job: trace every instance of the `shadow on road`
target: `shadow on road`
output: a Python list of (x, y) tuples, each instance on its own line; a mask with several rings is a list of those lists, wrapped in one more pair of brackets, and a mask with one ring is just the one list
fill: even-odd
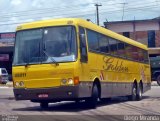
[[(28, 107), (24, 108), (12, 109), (15, 111), (51, 111), (66, 112), (79, 112), (85, 110), (91, 110), (91, 109), (88, 104), (83, 101), (78, 103), (72, 102), (62, 102), (54, 103), (50, 103), (48, 108), (46, 109), (41, 109), (40, 106)], [(123, 103), (129, 100), (127, 99), (129, 98), (123, 97), (115, 97), (117, 98), (113, 98), (110, 100), (99, 101), (97, 107), (100, 107), (110, 105), (116, 104)], [(145, 96), (143, 99), (150, 98), (147, 96)]]

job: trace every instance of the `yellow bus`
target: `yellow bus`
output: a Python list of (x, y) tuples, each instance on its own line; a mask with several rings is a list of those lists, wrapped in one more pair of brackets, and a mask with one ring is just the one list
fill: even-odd
[(104, 28), (82, 19), (74, 18), (66, 18), (62, 19), (49, 20), (33, 22), (24, 24), (17, 27), (13, 66), (14, 94), (16, 100), (30, 100), (33, 102), (38, 102), (43, 109), (49, 106), (47, 104), (58, 101), (68, 101), (72, 100), (74, 101), (85, 100), (91, 107), (95, 108), (98, 100), (109, 99), (116, 96), (128, 96), (132, 100), (140, 100), (143, 93), (151, 88), (151, 83), (150, 68), (148, 56), (148, 50), (146, 46), (135, 41), (113, 32)]

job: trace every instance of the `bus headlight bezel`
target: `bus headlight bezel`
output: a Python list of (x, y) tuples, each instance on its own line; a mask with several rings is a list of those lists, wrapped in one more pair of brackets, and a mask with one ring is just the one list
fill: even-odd
[(22, 81), (20, 81), (19, 84), (20, 87), (24, 87), (24, 82)]
[(15, 87), (24, 87), (25, 85), (23, 81), (19, 81), (21, 82), (15, 82)]
[(19, 87), (19, 85), (20, 87), (19, 82), (15, 82), (15, 87)]
[(74, 80), (71, 78), (69, 78), (68, 81), (68, 85), (74, 85)]
[(61, 85), (67, 85), (67, 79), (62, 79), (61, 81)]

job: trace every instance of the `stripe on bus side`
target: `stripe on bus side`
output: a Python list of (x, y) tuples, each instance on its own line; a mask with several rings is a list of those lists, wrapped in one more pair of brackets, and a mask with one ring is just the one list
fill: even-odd
[[(107, 98), (117, 96), (124, 96), (131, 95), (132, 93), (132, 87), (133, 83), (131, 81), (130, 83), (126, 82), (101, 82), (101, 98)], [(82, 81), (81, 83), (80, 81), (79, 90), (79, 97), (90, 97), (92, 92), (92, 90), (93, 82), (89, 81)], [(148, 83), (144, 83), (143, 86), (143, 92), (145, 92), (149, 90), (150, 90), (151, 86), (150, 83), (146, 84)]]

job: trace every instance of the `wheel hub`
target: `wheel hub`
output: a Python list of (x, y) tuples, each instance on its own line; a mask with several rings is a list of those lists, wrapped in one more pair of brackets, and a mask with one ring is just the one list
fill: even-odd
[(133, 95), (136, 96), (136, 88), (134, 88), (133, 91)]

